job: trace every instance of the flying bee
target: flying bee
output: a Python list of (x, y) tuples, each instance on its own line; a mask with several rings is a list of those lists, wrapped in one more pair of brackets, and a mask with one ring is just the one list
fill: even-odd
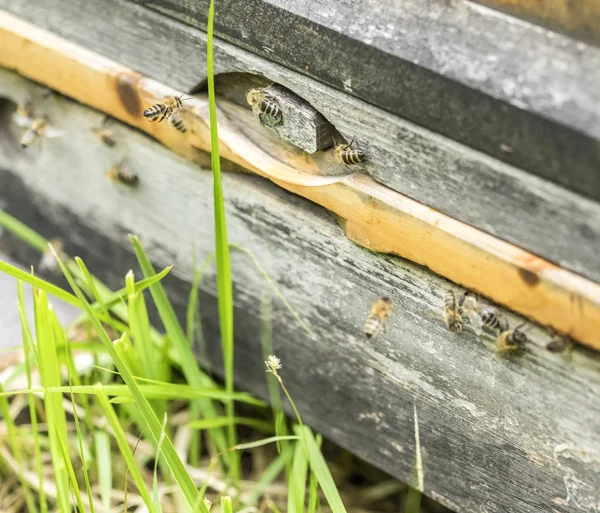
[[(166, 96), (163, 100), (156, 103), (143, 112), (143, 116), (152, 122), (156, 121), (161, 122), (164, 120), (169, 118), (178, 111), (183, 108), (183, 102), (192, 98), (183, 98), (183, 95), (179, 97)], [(150, 101), (155, 101), (152, 99), (147, 99)]]
[(186, 133), (187, 131), (187, 127), (185, 123), (179, 114), (179, 113), (175, 112), (172, 116), (171, 119), (171, 123), (178, 131), (182, 133)]
[(507, 352), (522, 348), (529, 340), (526, 334), (520, 328), (524, 325), (522, 324), (516, 328), (503, 330), (496, 339), (496, 350), (499, 352)]
[(19, 114), (15, 113), (14, 120), (16, 124), (27, 129), (23, 134), (20, 140), (20, 143), (23, 148), (29, 148), (36, 140), (44, 138), (55, 138), (64, 135), (65, 132), (49, 124), (46, 118), (41, 117), (32, 119), (23, 117)]
[(113, 182), (118, 183), (132, 187), (136, 187), (139, 182), (139, 177), (129, 168), (124, 164), (124, 160), (123, 160), (117, 164), (109, 169), (106, 173), (106, 177)]
[(267, 93), (262, 89), (253, 88), (248, 91), (246, 97), (247, 101), (252, 107), (253, 112), (260, 122), (266, 117), (274, 124), (278, 124), (282, 122), (283, 119), (282, 112), (277, 102), (273, 96)]
[(463, 327), (462, 318), (457, 308), (457, 304), (455, 296), (453, 290), (448, 290), (444, 297), (444, 318), (447, 326), (450, 331), (456, 333), (462, 331)]
[(365, 155), (363, 151), (356, 149), (351, 149), (352, 146), (355, 140), (354, 136), (349, 144), (341, 144), (337, 145), (334, 151), (334, 154), (336, 158), (340, 163), (348, 165), (359, 164), (365, 160)]
[(392, 310), (392, 303), (390, 297), (382, 297), (372, 305), (371, 312), (365, 322), (363, 330), (367, 339), (374, 339), (381, 331), (385, 332)]

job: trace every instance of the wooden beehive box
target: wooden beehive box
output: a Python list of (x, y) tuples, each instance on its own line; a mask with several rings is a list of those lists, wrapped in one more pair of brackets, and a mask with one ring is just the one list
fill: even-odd
[[(599, 25), (593, 1), (586, 2), (587, 16), (559, 16), (558, 0), (542, 13), (523, 5), (523, 12), (554, 27), (552, 31), (471, 2), (347, 2), (233, 0), (217, 3), (215, 50), (222, 154), (232, 172), (223, 176), (230, 240), (241, 246), (233, 251), (236, 315), (236, 374), (241, 387), (266, 395), (260, 343), (261, 315), (271, 312), (275, 350), (285, 363), (286, 381), (306, 420), (323, 434), (407, 482), (414, 464), (416, 418), (425, 459), (423, 492), (456, 511), (586, 512), (600, 509), (600, 284), (600, 49), (594, 46)], [(7, 210), (48, 237), (64, 238), (69, 252), (80, 254), (97, 274), (116, 286), (134, 262), (126, 234), (137, 233), (157, 265), (176, 264), (167, 285), (175, 302), (184, 306), (194, 268), (194, 254), (204, 257), (213, 250), (212, 181), (206, 152), (210, 150), (205, 82), (207, 2), (103, 0), (0, 0), (0, 198)], [(503, 359), (471, 328), (458, 335), (447, 331), (441, 313), (442, 297), (448, 288), (474, 290), (498, 306), (513, 326), (527, 320), (531, 342), (523, 354)], [(65, 136), (45, 141), (39, 152), (23, 151), (18, 144), (22, 131), (11, 122), (15, 108), (30, 100)], [(186, 103), (188, 130), (184, 135), (165, 123), (151, 124), (141, 115), (150, 98), (184, 93), (194, 98)], [(244, 99), (247, 88), (273, 85), (289, 123), (269, 130), (259, 124)], [(214, 274), (210, 271), (200, 285), (206, 344), (205, 363), (220, 369)], [(395, 309), (386, 336), (366, 343), (361, 328), (372, 303), (382, 295), (391, 297)], [(328, 145), (353, 139), (368, 159), (358, 166), (341, 166)], [(139, 177), (139, 187), (132, 189), (106, 181), (105, 171), (123, 159)], [(569, 356), (547, 352), (548, 326), (580, 342)], [(304, 322), (298, 323), (263, 278), (246, 251), (254, 254)], [(101, 144), (90, 135), (106, 116), (118, 142), (112, 149)], [(5, 239), (14, 255), (24, 257), (17, 244)]]

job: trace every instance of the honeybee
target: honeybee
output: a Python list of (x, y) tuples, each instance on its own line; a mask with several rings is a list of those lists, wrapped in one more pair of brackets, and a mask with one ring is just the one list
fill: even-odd
[[(183, 98), (183, 95), (179, 97), (166, 96), (163, 100), (156, 103), (143, 112), (143, 116), (152, 122), (156, 121), (161, 122), (164, 120), (169, 118), (179, 110), (183, 108), (183, 102), (192, 98)], [(150, 101), (154, 101), (153, 99), (149, 99)]]
[(503, 330), (496, 339), (496, 350), (499, 352), (505, 352), (515, 350), (520, 348), (529, 341), (527, 335), (520, 329), (522, 325), (521, 325), (516, 328)]
[(273, 96), (268, 94), (262, 89), (253, 88), (248, 91), (246, 97), (247, 101), (252, 107), (253, 112), (258, 119), (261, 120), (261, 115), (267, 116), (270, 121), (274, 124), (281, 123), (283, 119), (282, 112), (278, 104)]
[[(48, 245), (45, 249), (38, 265), (40, 271), (42, 272), (47, 271), (52, 272), (56, 272), (59, 268), (58, 263)], [(56, 238), (50, 240), (49, 243), (54, 249), (56, 253), (62, 261), (68, 257), (64, 251), (64, 245), (62, 240)]]
[(367, 339), (374, 339), (381, 331), (385, 332), (392, 310), (392, 303), (390, 297), (383, 297), (374, 303), (371, 309), (371, 312), (367, 318), (364, 325), (364, 332)]
[(124, 164), (124, 160), (123, 160), (117, 164), (109, 169), (106, 173), (106, 177), (113, 182), (123, 184), (132, 187), (136, 187), (139, 182), (139, 177)]
[(546, 349), (551, 352), (558, 353), (564, 353), (568, 348), (569, 352), (574, 346), (573, 341), (567, 336), (562, 335), (552, 330), (552, 338), (548, 344), (546, 345)]
[(482, 324), (480, 312), (481, 306), (476, 295), (470, 291), (466, 291), (459, 301), (458, 307), (458, 311), (463, 320), (467, 320), (472, 325), (479, 328)]
[(365, 155), (363, 151), (356, 149), (351, 149), (352, 146), (355, 140), (354, 136), (349, 144), (341, 144), (337, 145), (335, 149), (334, 154), (337, 160), (343, 164), (350, 165), (361, 163), (365, 160)]
[(450, 331), (455, 333), (462, 332), (463, 326), (461, 314), (457, 308), (457, 304), (455, 296), (453, 290), (448, 290), (444, 297), (444, 318), (447, 326)]
[(105, 117), (103, 121), (101, 126), (93, 128), (92, 131), (98, 140), (102, 143), (109, 147), (113, 147), (117, 145), (117, 140), (114, 135), (113, 131), (107, 126), (108, 122), (108, 118)]
[(171, 119), (171, 123), (178, 131), (182, 133), (186, 133), (187, 131), (187, 127), (183, 120), (179, 114), (179, 113), (175, 112), (172, 116)]
[(48, 138), (53, 138), (65, 135), (63, 131), (49, 124), (46, 118), (42, 117), (34, 118), (32, 109), (30, 105), (17, 108), (13, 117), (14, 122), (19, 126), (27, 129), (23, 134), (20, 140), (20, 144), (24, 148), (30, 147), (34, 141), (43, 137)]
[(487, 330), (497, 334), (507, 331), (509, 327), (507, 320), (497, 315), (495, 311), (491, 307), (487, 306), (483, 306), (480, 310), (480, 314), (483, 328), (486, 328)]

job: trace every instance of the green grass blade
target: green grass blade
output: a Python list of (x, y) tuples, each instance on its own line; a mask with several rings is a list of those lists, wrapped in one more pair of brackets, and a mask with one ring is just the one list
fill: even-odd
[(258, 447), (274, 443), (278, 441), (285, 440), (297, 440), (301, 438), (299, 436), (291, 435), (286, 436), (274, 436), (247, 443), (243, 443), (237, 444), (230, 449), (231, 451), (236, 450), (244, 450)]
[(232, 504), (231, 497), (227, 496), (223, 496), (221, 499), (221, 509), (222, 513), (233, 513), (233, 509)]
[(288, 496), (288, 513), (303, 513), (304, 509), (306, 489), (306, 483), (308, 471), (308, 463), (306, 451), (303, 444), (297, 443), (295, 446), (292, 470), (289, 477)]
[[(207, 79), (211, 140), (211, 160), (213, 175), (213, 187), (215, 234), (215, 241), (217, 261), (218, 305), (226, 391), (232, 392), (234, 387), (234, 345), (233, 322), (233, 294), (230, 257), (226, 223), (226, 218), (221, 176), (214, 73), (213, 37), (214, 33), (215, 0), (210, 0), (207, 27)], [(231, 462), (232, 479), (238, 479), (240, 474), (239, 459), (234, 456)], [(235, 445), (237, 436), (233, 423), (227, 429), (229, 446)], [(227, 414), (231, 419), (235, 416), (233, 400), (226, 405)]]
[[(62, 394), (45, 390), (44, 395), (45, 408), (49, 427), (48, 432), (52, 462), (54, 469), (54, 477), (56, 485), (59, 511), (66, 512), (70, 510), (69, 477), (67, 468), (71, 459), (65, 460), (65, 449), (67, 445), (66, 434), (66, 419), (64, 410), (62, 406)], [(61, 381), (60, 372), (54, 336), (50, 323), (49, 305), (46, 293), (42, 290), (36, 289), (34, 293), (34, 313), (39, 355), (39, 371), (44, 389), (55, 386), (60, 386)]]
[[(28, 323), (25, 308), (23, 282), (19, 280), (17, 283), (18, 287), (18, 307), (22, 331), (26, 369), (27, 385), (29, 389), (32, 387), (32, 369), (34, 364), (37, 360), (37, 354), (33, 339)], [(38, 418), (35, 403), (34, 395), (28, 394), (28, 405), (34, 445), (34, 458), (38, 480), (38, 497), (41, 513), (47, 513), (48, 507), (46, 496), (43, 484), (44, 479), (41, 456), (40, 443), (40, 439), (38, 427)]]
[(126, 435), (121, 425), (121, 423), (116, 413), (110, 404), (106, 395), (104, 394), (102, 385), (96, 385), (98, 389), (97, 395), (99, 404), (103, 408), (106, 418), (117, 443), (121, 455), (125, 461), (130, 475), (138, 490), (138, 491), (150, 513), (156, 513), (153, 503), (141, 473), (134, 458), (133, 453), (127, 441)]
[(218, 427), (224, 427), (229, 425), (233, 421), (235, 425), (244, 425), (268, 433), (273, 431), (271, 423), (269, 422), (254, 418), (242, 417), (235, 417), (232, 419), (229, 417), (217, 417), (209, 419), (201, 419), (188, 422), (187, 426), (192, 429), (197, 430), (212, 429)]
[(48, 242), (46, 239), (30, 228), (3, 210), (0, 210), (0, 225), (33, 247), (43, 252), (47, 246)]
[[(6, 397), (0, 397), (0, 418), (3, 419), (6, 427), (8, 442), (19, 470), (18, 475), (25, 498), (28, 512), (38, 511), (34, 500), (33, 495), (27, 480), (24, 476), (25, 469), (23, 452), (17, 436), (15, 424), (11, 414), (9, 404)], [(4, 391), (0, 382), (0, 392)]]
[[(112, 342), (84, 296), (82, 291), (75, 282), (72, 275), (62, 261), (58, 260), (61, 269), (75, 294), (87, 312), (94, 327), (127, 386), (131, 389), (139, 412), (146, 424), (145, 432), (149, 433), (154, 444), (158, 442), (160, 436), (161, 426), (150, 404), (141, 392), (134, 378), (114, 348)], [(171, 441), (167, 438), (164, 444), (163, 451), (166, 462), (185, 497), (189, 505), (194, 505), (198, 494), (197, 490), (183, 463), (179, 457)], [(207, 513), (204, 508), (203, 513)]]
[[(308, 506), (307, 513), (315, 513), (317, 509), (321, 509), (319, 498), (318, 487), (318, 483), (316, 475), (312, 472), (310, 473), (309, 492)], [(321, 435), (316, 435), (316, 442), (319, 449), (320, 450), (322, 443), (322, 439)]]
[(268, 488), (273, 481), (281, 474), (291, 461), (293, 456), (294, 448), (293, 444), (288, 444), (276, 458), (269, 464), (260, 477), (254, 484), (250, 495), (243, 507), (247, 508), (255, 506), (260, 498)]
[(312, 432), (307, 426), (298, 426), (296, 431), (301, 431), (308, 450), (309, 461), (311, 470), (315, 475), (333, 513), (346, 513), (346, 511), (330, 471), (328, 467)]
[(94, 433), (95, 459), (98, 478), (98, 482), (102, 504), (106, 512), (110, 510), (112, 487), (112, 462), (110, 438), (106, 432), (96, 429)]
[[(214, 386), (213, 381), (200, 370), (193, 352), (161, 283), (157, 283), (149, 288), (155, 304), (175, 351), (179, 356), (179, 362), (184, 375), (189, 385), (200, 389)], [(129, 236), (144, 276), (154, 275), (154, 269), (147, 255), (143, 249), (137, 237)], [(225, 451), (228, 447), (226, 438), (221, 430), (216, 429), (211, 431), (211, 435), (219, 452)], [(209, 418), (218, 416), (214, 406), (208, 401), (201, 401), (204, 417)]]

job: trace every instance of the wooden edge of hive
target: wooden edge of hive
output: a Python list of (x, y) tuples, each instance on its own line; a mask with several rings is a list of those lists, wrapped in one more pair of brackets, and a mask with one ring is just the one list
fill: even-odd
[[(394, 254), (418, 263), (521, 314), (571, 337), (596, 350), (600, 350), (600, 285), (555, 265), (515, 246), (432, 209), (384, 186), (366, 176), (349, 172), (339, 176), (319, 176), (314, 174), (314, 165), (305, 165), (305, 160), (292, 155), (282, 160), (268, 153), (238, 130), (232, 120), (221, 113), (219, 132), (221, 154), (225, 158), (271, 180), (286, 189), (323, 206), (345, 220), (344, 231), (350, 239), (370, 250)], [(199, 162), (197, 149), (210, 151), (210, 136), (206, 98), (199, 96), (186, 104), (192, 114), (190, 130), (185, 135), (171, 129), (167, 123), (149, 123), (141, 114), (149, 104), (147, 98), (182, 94), (123, 66), (4, 12), (0, 11), (0, 65), (114, 117), (151, 135), (175, 152), (190, 161)], [(249, 118), (238, 123), (251, 122), (251, 112), (242, 110)]]

